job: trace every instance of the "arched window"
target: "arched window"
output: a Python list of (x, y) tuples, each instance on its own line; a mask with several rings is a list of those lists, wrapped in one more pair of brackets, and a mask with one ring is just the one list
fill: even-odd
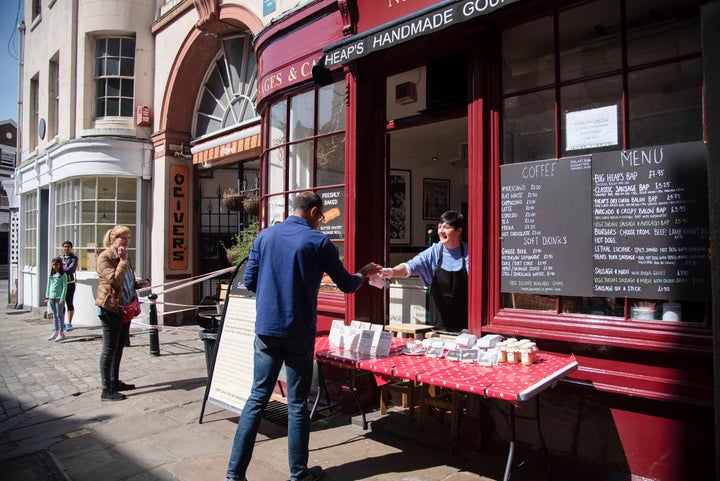
[(257, 121), (259, 117), (256, 111), (257, 89), (257, 68), (251, 45), (251, 38), (247, 35), (241, 35), (223, 40), (221, 52), (209, 71), (205, 82), (199, 94), (198, 105), (196, 110), (194, 126), (194, 138), (197, 139), (228, 128)]

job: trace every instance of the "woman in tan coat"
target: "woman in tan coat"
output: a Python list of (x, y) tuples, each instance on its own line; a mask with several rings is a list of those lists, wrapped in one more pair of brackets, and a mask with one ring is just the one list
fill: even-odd
[(100, 359), (100, 370), (102, 386), (101, 401), (115, 401), (125, 399), (125, 395), (118, 391), (135, 389), (135, 385), (123, 383), (119, 378), (119, 368), (124, 347), (129, 337), (130, 323), (122, 323), (120, 307), (129, 304), (135, 297), (135, 290), (148, 285), (147, 281), (136, 282), (128, 254), (128, 250), (131, 238), (131, 231), (127, 226), (117, 225), (106, 232), (103, 243), (106, 248), (97, 258), (97, 272), (99, 276), (99, 283), (96, 300), (103, 331), (103, 344)]

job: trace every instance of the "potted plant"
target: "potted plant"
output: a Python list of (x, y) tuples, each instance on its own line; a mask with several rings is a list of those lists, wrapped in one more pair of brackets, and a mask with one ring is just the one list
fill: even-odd
[(239, 233), (232, 236), (232, 243), (228, 248), (222, 241), (221, 244), (226, 251), (227, 259), (233, 265), (239, 265), (249, 254), (253, 243), (258, 234), (259, 228), (258, 221), (253, 221), (243, 228)]
[(231, 188), (227, 188), (223, 193), (222, 198), (222, 203), (225, 208), (229, 211), (238, 211), (243, 209), (243, 200), (246, 198), (236, 190)]
[(257, 195), (250, 195), (244, 198), (242, 203), (244, 209), (247, 214), (257, 216), (259, 208), (259, 201)]

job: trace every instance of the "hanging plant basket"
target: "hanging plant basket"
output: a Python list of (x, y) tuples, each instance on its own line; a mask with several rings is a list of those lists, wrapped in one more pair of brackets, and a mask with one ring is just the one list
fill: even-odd
[(258, 215), (259, 207), (259, 201), (257, 196), (250, 196), (245, 198), (242, 202), (243, 207), (246, 213), (250, 215)]
[(238, 211), (243, 209), (243, 202), (245, 198), (243, 195), (232, 189), (226, 189), (223, 194), (222, 199), (222, 203), (225, 208), (230, 211)]

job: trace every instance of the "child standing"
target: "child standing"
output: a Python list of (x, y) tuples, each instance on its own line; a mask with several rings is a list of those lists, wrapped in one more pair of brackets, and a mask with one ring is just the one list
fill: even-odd
[(64, 326), (64, 306), (67, 289), (67, 277), (63, 270), (62, 262), (60, 258), (53, 258), (51, 265), (51, 272), (48, 281), (46, 292), (46, 298), (45, 302), (49, 304), (53, 313), (53, 320), (54, 324), (52, 334), (46, 339), (49, 341), (55, 340), (57, 342), (65, 339)]

